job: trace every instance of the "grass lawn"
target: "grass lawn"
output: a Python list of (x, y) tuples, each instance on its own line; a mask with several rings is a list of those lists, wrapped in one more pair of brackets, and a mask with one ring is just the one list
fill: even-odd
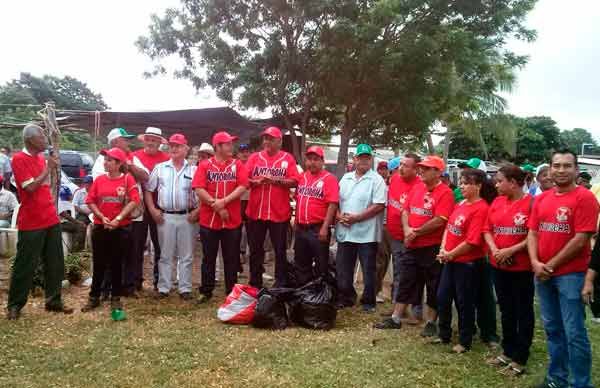
[[(110, 321), (108, 307), (87, 315), (77, 312), (71, 316), (52, 315), (41, 311), (43, 300), (35, 297), (26, 308), (23, 318), (15, 323), (0, 319), (0, 387), (352, 387), (527, 387), (543, 378), (546, 362), (544, 335), (538, 322), (527, 376), (516, 379), (505, 378), (484, 363), (492, 353), (477, 341), (472, 351), (463, 355), (452, 355), (448, 346), (425, 344), (418, 335), (420, 328), (406, 326), (400, 331), (378, 331), (371, 328), (381, 311), (389, 309), (390, 305), (380, 306), (376, 315), (367, 315), (357, 309), (345, 310), (339, 314), (336, 328), (328, 332), (318, 332), (297, 328), (276, 332), (221, 324), (216, 318), (216, 310), (222, 298), (218, 297), (211, 304), (200, 307), (180, 301), (177, 295), (160, 302), (149, 297), (124, 301), (129, 320), (117, 323)], [(85, 299), (84, 290), (73, 287), (65, 298), (72, 307), (81, 306)], [(600, 325), (589, 324), (591, 340), (596, 353), (600, 344)], [(594, 360), (595, 383), (600, 386), (600, 362), (597, 354)]]

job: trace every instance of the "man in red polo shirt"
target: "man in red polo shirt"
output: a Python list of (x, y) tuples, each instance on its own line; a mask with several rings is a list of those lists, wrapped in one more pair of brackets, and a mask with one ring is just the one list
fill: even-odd
[(12, 167), (21, 204), (17, 218), (18, 239), (17, 252), (13, 266), (7, 305), (7, 319), (12, 320), (18, 319), (21, 309), (25, 306), (39, 259), (43, 259), (43, 265), (45, 284), (45, 307), (47, 311), (59, 312), (70, 314), (74, 310), (64, 306), (61, 296), (61, 285), (64, 275), (64, 260), (59, 220), (49, 186), (49, 171), (58, 166), (58, 156), (50, 155), (47, 164), (42, 154), (48, 145), (41, 128), (37, 125), (29, 124), (24, 127), (23, 134), (25, 149), (13, 156)]
[(261, 133), (263, 144), (263, 151), (252, 154), (246, 164), (250, 186), (250, 193), (248, 207), (246, 213), (248, 217), (248, 232), (250, 252), (250, 285), (261, 289), (263, 283), (264, 261), (264, 242), (267, 230), (274, 248), (276, 261), (275, 266), (275, 287), (284, 287), (288, 285), (288, 263), (286, 254), (287, 246), (287, 233), (291, 216), (290, 195), (290, 189), (297, 186), (298, 180), (298, 172), (295, 159), (288, 153), (281, 150), (282, 140), (282, 132), (276, 127), (270, 127)]
[(436, 259), (440, 246), (445, 226), (454, 206), (454, 200), (452, 192), (449, 187), (441, 182), (441, 175), (445, 169), (444, 161), (439, 157), (430, 155), (424, 158), (418, 165), (422, 183), (415, 184), (404, 204), (402, 215), (403, 233), (405, 249), (398, 260), (399, 278), (393, 315), (376, 326), (381, 329), (397, 329), (401, 327), (400, 318), (405, 312), (408, 305), (420, 305), (424, 285), (427, 290), (427, 300), (424, 316), (427, 322), (422, 332), (423, 336), (437, 336), (437, 327), (435, 323), (437, 316), (436, 293), (442, 266)]
[(598, 201), (589, 190), (575, 183), (578, 171), (576, 155), (570, 149), (553, 152), (550, 167), (550, 173), (556, 186), (536, 197), (529, 220), (528, 251), (534, 273), (542, 320), (546, 334), (548, 351), (550, 362), (545, 381), (541, 386), (548, 387), (592, 387), (591, 371), (592, 354), (585, 324), (585, 306), (582, 301), (581, 294), (587, 269), (591, 254), (590, 241), (591, 237), (596, 231), (599, 208)]
[(237, 274), (239, 267), (240, 251), (241, 223), (240, 198), (247, 188), (248, 182), (248, 174), (242, 162), (233, 158), (233, 142), (238, 139), (224, 131), (214, 134), (212, 141), (215, 148), (215, 156), (201, 162), (193, 178), (192, 186), (201, 201), (199, 224), (204, 258), (201, 267), (201, 279), (200, 296), (197, 303), (205, 303), (211, 298), (215, 287), (216, 260), (220, 245), (224, 264), (225, 291), (228, 295), (237, 281)]
[(294, 258), (298, 286), (301, 286), (318, 277), (327, 277), (329, 260), (329, 246), (331, 234), (330, 227), (333, 224), (339, 200), (339, 186), (335, 176), (323, 169), (324, 155), (322, 148), (315, 146), (307, 148), (305, 162), (306, 170), (300, 177), (296, 193), (296, 210)]
[[(138, 135), (138, 139), (144, 144), (144, 148), (135, 151), (131, 154), (138, 158), (151, 175), (155, 166), (160, 163), (168, 161), (170, 158), (168, 153), (159, 150), (160, 145), (168, 143), (162, 135), (161, 128), (148, 127), (144, 134)], [(158, 279), (158, 264), (160, 260), (161, 252), (156, 223), (152, 217), (146, 204), (145, 206), (143, 220), (140, 228), (145, 234), (149, 231), (154, 250), (153, 284), (156, 290)], [(143, 280), (143, 259), (141, 263), (136, 263), (135, 284), (137, 291), (141, 291)]]

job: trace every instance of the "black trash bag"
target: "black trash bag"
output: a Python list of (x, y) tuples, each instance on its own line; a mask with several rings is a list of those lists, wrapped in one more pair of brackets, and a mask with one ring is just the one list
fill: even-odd
[(267, 289), (264, 288), (259, 292), (254, 318), (252, 322), (253, 327), (280, 330), (285, 329), (289, 324), (289, 316), (286, 304), (293, 296), (295, 290), (287, 288), (277, 288)]
[(294, 295), (291, 318), (293, 322), (301, 326), (313, 329), (324, 330), (328, 330), (334, 327), (337, 313), (335, 306), (336, 289), (329, 279), (327, 280), (321, 278), (307, 284), (296, 291)]

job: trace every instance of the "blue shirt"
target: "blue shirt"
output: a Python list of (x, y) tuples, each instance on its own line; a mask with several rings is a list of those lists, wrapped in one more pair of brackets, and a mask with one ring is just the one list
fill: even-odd
[[(373, 170), (370, 170), (361, 177), (357, 179), (355, 172), (350, 172), (345, 174), (340, 181), (340, 188), (339, 209), (341, 213), (347, 213), (356, 214), (361, 213), (374, 204), (386, 205), (386, 187), (385, 182), (381, 176)], [(358, 223), (356, 223), (348, 227), (338, 223), (336, 227), (336, 238), (338, 242), (370, 243), (380, 241), (383, 227), (383, 211), (376, 216)]]

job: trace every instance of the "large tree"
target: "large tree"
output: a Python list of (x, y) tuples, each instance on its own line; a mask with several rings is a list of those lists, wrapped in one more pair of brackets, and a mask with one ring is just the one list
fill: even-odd
[(582, 153), (582, 147), (585, 143), (586, 145), (584, 154), (595, 154), (599, 151), (598, 149), (598, 145), (596, 141), (588, 130), (581, 128), (575, 128), (571, 130), (564, 130), (560, 132), (560, 142), (562, 146), (578, 154)]
[[(271, 109), (282, 116), (290, 129), (295, 122), (304, 133), (320, 115), (327, 118), (327, 128), (341, 137), (338, 168), (343, 171), (350, 140), (370, 133), (389, 144), (399, 144), (408, 138), (424, 139), (430, 125), (452, 112), (455, 117), (476, 110), (478, 100), (499, 89), (496, 77), (498, 67), (513, 68), (523, 64), (526, 60), (504, 49), (507, 38), (532, 39), (535, 34), (523, 26), (524, 19), (536, 0), (443, 1), (439, 0), (317, 0), (297, 1), (275, 0), (183, 0), (180, 8), (167, 10), (163, 17), (153, 16), (149, 35), (138, 40), (138, 48), (160, 63), (152, 73), (166, 72), (159, 60), (174, 54), (183, 59), (182, 67), (174, 71), (175, 76), (190, 79), (197, 88), (212, 86), (221, 98), (242, 108)], [(465, 86), (458, 91), (450, 87), (456, 77)]]

